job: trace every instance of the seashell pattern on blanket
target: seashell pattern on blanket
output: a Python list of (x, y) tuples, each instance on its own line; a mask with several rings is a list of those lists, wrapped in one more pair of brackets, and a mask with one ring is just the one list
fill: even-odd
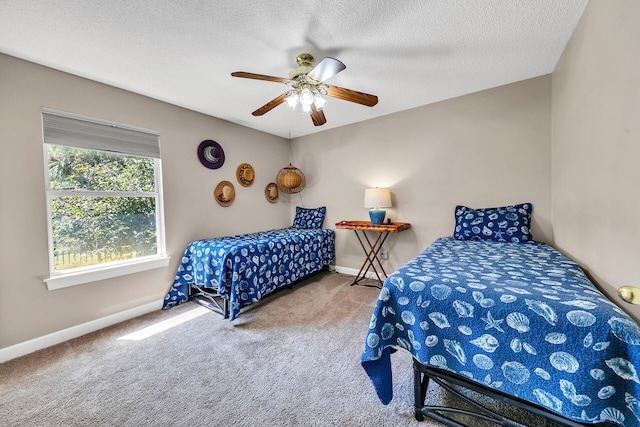
[(239, 313), (241, 308), (256, 302), (266, 295), (281, 287), (292, 283), (332, 262), (335, 258), (335, 231), (327, 229), (302, 229), (290, 227), (234, 236), (229, 236), (191, 242), (184, 252), (171, 289), (164, 299), (163, 308), (167, 309), (187, 301), (189, 297), (189, 285), (193, 283), (208, 288), (217, 288), (220, 296), (229, 302), (230, 320), (234, 320)]
[(462, 241), (449, 237), (440, 239), (388, 278), (377, 300), (361, 359), (383, 402), (391, 397), (391, 364), (383, 361), (391, 356), (391, 348), (408, 350), (421, 364), (454, 372), (478, 383), (518, 397), (571, 420), (586, 424), (607, 422), (623, 426), (640, 426), (640, 326), (596, 289), (576, 264), (547, 245), (539, 242), (509, 243), (490, 241)]

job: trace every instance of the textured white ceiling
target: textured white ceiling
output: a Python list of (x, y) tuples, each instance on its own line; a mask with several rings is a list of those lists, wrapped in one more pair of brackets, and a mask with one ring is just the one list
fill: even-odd
[[(0, 0), (0, 52), (121, 88), (276, 135), (292, 138), (381, 116), (473, 92), (551, 73), (583, 12), (588, 0), (366, 0), (356, 2), (347, 0), (279, 0), (274, 2), (231, 0)], [(310, 52), (318, 62), (327, 55), (346, 63), (347, 69), (328, 80), (329, 84), (377, 95), (380, 103), (371, 108), (331, 98), (325, 109), (327, 124), (316, 128), (309, 117), (291, 111), (283, 104), (261, 117), (252, 117), (251, 112), (287, 90), (288, 86), (278, 83), (230, 77), (232, 71), (244, 71), (287, 78), (298, 53)]]

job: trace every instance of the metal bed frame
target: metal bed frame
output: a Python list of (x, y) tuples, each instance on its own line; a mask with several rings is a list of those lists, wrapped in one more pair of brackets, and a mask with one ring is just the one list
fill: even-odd
[[(230, 315), (229, 312), (229, 301), (218, 294), (218, 287), (208, 288), (191, 283), (189, 286), (189, 299), (194, 301), (203, 306), (213, 311), (223, 315), (223, 319), (228, 319)], [(284, 289), (292, 289), (293, 286), (322, 272), (329, 270), (329, 266), (326, 265), (321, 268), (293, 282), (286, 285), (282, 285), (263, 297), (263, 298), (271, 296)]]
[[(517, 398), (483, 386), (458, 375), (445, 371), (425, 366), (413, 358), (414, 380), (415, 412), (415, 420), (422, 421), (426, 417), (450, 427), (468, 427), (445, 414), (461, 414), (469, 416), (499, 425), (514, 427), (523, 425), (481, 405), (469, 397), (461, 393), (452, 386), (457, 385), (468, 390), (477, 392), (513, 407), (524, 410), (532, 414), (539, 416), (563, 426), (574, 427), (596, 426), (601, 427), (617, 427), (616, 425), (608, 422), (593, 424), (579, 423), (560, 416), (541, 407)], [(429, 380), (432, 380), (447, 391), (473, 407), (477, 411), (472, 411), (446, 407), (425, 405), (425, 401)]]
[(229, 301), (217, 294), (217, 288), (205, 288), (192, 283), (189, 286), (189, 298), (212, 311), (222, 314), (225, 320), (229, 318)]

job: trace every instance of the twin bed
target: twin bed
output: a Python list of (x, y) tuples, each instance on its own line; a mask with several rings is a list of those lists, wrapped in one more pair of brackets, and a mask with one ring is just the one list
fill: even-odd
[(335, 259), (335, 231), (320, 228), (327, 208), (308, 209), (297, 207), (292, 227), (240, 235), (192, 241), (187, 247), (182, 258), (173, 284), (164, 301), (163, 309), (167, 309), (192, 299), (232, 320), (238, 316), (242, 308), (254, 303), (284, 287), (289, 286), (327, 267)]
[[(454, 385), (481, 393), (567, 426), (602, 425), (637, 426), (640, 419), (640, 327), (591, 283), (579, 266), (546, 244), (533, 241), (530, 231), (531, 204), (487, 209), (456, 208), (454, 236), (437, 239), (432, 245), (386, 279), (375, 305), (361, 358), (361, 364), (369, 376), (382, 403), (387, 404), (393, 398), (391, 356), (394, 351), (409, 351), (414, 360), (415, 415), (418, 420), (428, 417), (450, 426), (462, 426), (451, 415), (459, 410), (425, 405), (428, 382), (433, 381), (463, 398)], [(194, 241), (186, 248), (172, 287), (164, 301), (165, 310), (194, 297), (234, 321), (242, 308), (327, 266), (335, 259), (335, 235), (333, 230), (320, 229), (326, 209), (297, 209), (293, 227), (236, 236)], [(472, 402), (477, 417), (503, 425), (514, 425), (512, 421)]]
[[(576, 264), (546, 244), (533, 241), (528, 228), (531, 205), (525, 204), (501, 208), (475, 210), (459, 206), (456, 211), (456, 228), (453, 236), (438, 239), (427, 249), (387, 278), (379, 295), (366, 338), (361, 362), (382, 402), (386, 405), (393, 398), (391, 356), (394, 351), (408, 351), (413, 355), (416, 419), (428, 417), (451, 426), (461, 426), (451, 415), (456, 409), (425, 406), (426, 389), (431, 380), (456, 391), (452, 384), (485, 394), (564, 425), (605, 425), (636, 426), (640, 419), (640, 373), (640, 328), (630, 317), (598, 291)], [(479, 407), (480, 416), (502, 425), (513, 425), (510, 420)]]

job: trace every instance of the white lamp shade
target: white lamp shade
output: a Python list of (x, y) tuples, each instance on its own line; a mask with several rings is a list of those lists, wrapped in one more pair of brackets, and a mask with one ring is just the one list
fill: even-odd
[(300, 93), (299, 97), (299, 101), (302, 106), (305, 106), (310, 107), (314, 100), (314, 97), (312, 93), (309, 89), (305, 87)]
[(365, 189), (364, 204), (364, 208), (377, 208), (392, 207), (390, 190), (387, 188), (379, 188), (373, 188)]
[(294, 92), (293, 92), (286, 97), (285, 100), (290, 108), (293, 110), (294, 110), (299, 100), (299, 96)]
[(314, 103), (318, 111), (321, 111), (327, 103), (327, 100), (322, 97), (321, 95), (317, 94), (315, 95), (314, 96)]

